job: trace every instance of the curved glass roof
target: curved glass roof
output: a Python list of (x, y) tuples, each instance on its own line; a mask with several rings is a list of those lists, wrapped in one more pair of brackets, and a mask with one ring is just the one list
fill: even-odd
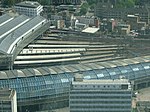
[[(109, 72), (107, 73), (110, 77), (111, 76), (117, 75), (117, 70), (120, 71), (118, 75), (125, 72), (135, 72), (145, 69), (143, 70), (148, 70), (150, 67), (150, 56), (142, 56), (144, 57), (139, 57), (130, 59), (116, 60), (117, 61), (103, 62), (92, 63), (84, 64), (78, 64), (68, 65), (62, 66), (64, 65), (58, 66), (46, 67), (25, 69), (19, 70), (1, 71), (0, 72), (0, 79), (8, 79), (15, 78), (28, 77), (39, 76), (53, 74), (51, 75), (62, 74), (69, 73), (82, 72), (82, 73), (86, 72), (93, 71), (93, 73), (98, 70), (99, 72), (104, 71), (102, 70)], [(104, 76), (105, 78), (105, 75)]]
[(65, 95), (67, 98), (69, 95), (69, 87), (71, 82), (76, 74), (82, 74), (84, 79), (100, 79), (98, 80), (105, 79), (117, 79), (121, 77), (124, 77), (129, 79), (130, 80), (138, 79), (142, 77), (145, 77), (150, 76), (150, 56), (143, 56), (145, 57), (140, 57), (115, 61), (105, 62), (92, 63), (84, 64), (78, 64), (68, 65), (62, 66), (64, 65), (49, 67), (34, 68), (18, 70), (0, 71), (0, 88), (8, 88), (15, 89), (17, 92), (17, 98), (18, 102), (23, 102), (18, 104), (21, 105), (31, 105), (36, 104), (42, 102), (38, 102), (39, 98), (43, 99), (48, 96), (49, 101), (51, 101), (50, 99), (58, 96), (62, 97)]
[[(32, 69), (33, 68), (20, 70), (6, 71), (0, 71), (0, 79), (8, 79), (15, 78), (28, 77), (39, 76), (53, 74), (51, 75), (62, 74), (68, 73), (83, 72), (81, 73), (92, 71), (95, 73), (94, 71), (103, 71), (103, 70), (108, 72), (107, 75), (108, 76), (112, 77), (111, 78), (115, 75), (120, 75), (124, 73), (125, 71), (128, 72), (133, 72), (135, 75), (135, 72), (142, 70), (146, 70), (150, 69), (150, 56), (143, 56), (145, 57), (140, 57), (129, 59), (118, 60), (114, 61), (106, 62), (101, 62), (85, 64), (78, 64), (68, 65), (62, 66), (64, 65), (59, 66), (47, 67), (36, 68)], [(96, 76), (99, 77), (105, 77), (106, 75), (102, 75), (102, 72), (101, 75)], [(91, 73), (86, 73), (89, 74), (93, 74)], [(138, 75), (137, 73), (136, 75)]]

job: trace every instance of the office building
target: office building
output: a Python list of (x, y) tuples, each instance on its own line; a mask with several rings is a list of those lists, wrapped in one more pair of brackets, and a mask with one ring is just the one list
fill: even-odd
[(14, 7), (17, 13), (18, 12), (20, 14), (22, 14), (30, 17), (34, 17), (38, 15), (40, 15), (40, 14), (43, 10), (43, 6), (38, 3), (39, 2), (27, 1), (23, 1), (25, 2), (21, 2), (15, 5)]
[(15, 90), (7, 89), (0, 89), (0, 112), (17, 112), (17, 102), (16, 91)]
[(129, 80), (121, 79), (119, 80), (93, 80), (73, 81), (71, 86), (69, 102), (70, 112), (131, 112), (131, 102), (132, 94), (131, 84), (127, 81)]

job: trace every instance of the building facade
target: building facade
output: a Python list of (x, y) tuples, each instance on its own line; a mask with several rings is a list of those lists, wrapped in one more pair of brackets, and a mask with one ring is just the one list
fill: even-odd
[(72, 84), (70, 92), (70, 99), (69, 104), (70, 108), (70, 112), (131, 112), (131, 102), (132, 94), (131, 84), (126, 80), (122, 79), (120, 80), (90, 80), (76, 81), (72, 82)]
[(17, 102), (16, 91), (15, 90), (7, 89), (0, 89), (0, 112), (17, 112)]
[(25, 2), (21, 2), (15, 5), (14, 7), (17, 13), (18, 11), (19, 14), (23, 14), (30, 17), (34, 17), (38, 15), (40, 15), (40, 14), (43, 10), (43, 6), (38, 3), (38, 2), (24, 1)]

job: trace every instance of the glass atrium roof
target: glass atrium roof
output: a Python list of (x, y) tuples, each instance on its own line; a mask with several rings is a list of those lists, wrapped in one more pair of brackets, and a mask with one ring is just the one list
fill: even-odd
[[(139, 67), (143, 67), (147, 69), (149, 69), (150, 67), (150, 56), (146, 56), (142, 57), (139, 57), (130, 59), (116, 60), (117, 61), (103, 62), (91, 63), (84, 65), (86, 64), (78, 64), (68, 65), (62, 66), (64, 65), (49, 67), (45, 67), (37, 68), (31, 69), (33, 68), (20, 70), (1, 71), (0, 72), (0, 79), (9, 79), (13, 78), (30, 77), (36, 76), (38, 77), (44, 75), (48, 75), (53, 74), (51, 75), (61, 74), (70, 73), (81, 72), (85, 72), (97, 70), (103, 70), (107, 69), (111, 71), (112, 70), (118, 68), (124, 68), (125, 70), (127, 71), (128, 69), (125, 69), (126, 68), (130, 68), (129, 70), (136, 71), (138, 71)], [(114, 72), (109, 75), (115, 74), (115, 72)]]

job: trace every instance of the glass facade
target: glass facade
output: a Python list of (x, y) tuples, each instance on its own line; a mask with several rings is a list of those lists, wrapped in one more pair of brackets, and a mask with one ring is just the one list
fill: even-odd
[[(11, 88), (16, 90), (17, 94), (17, 98), (19, 110), (17, 111), (24, 111), (24, 109), (28, 109), (29, 110), (35, 106), (35, 109), (38, 110), (42, 110), (56, 108), (61, 106), (63, 107), (68, 106), (69, 96), (69, 92), (70, 84), (72, 81), (75, 73), (83, 74), (83, 78), (86, 79), (117, 79), (121, 77), (124, 77), (130, 79), (128, 80), (133, 80), (145, 77), (149, 77), (150, 75), (150, 66), (149, 57), (141, 57), (143, 58), (138, 58), (138, 63), (131, 62), (128, 65), (128, 61), (124, 61), (125, 64), (122, 64), (119, 59), (118, 61), (107, 62), (108, 66), (110, 64), (116, 65), (113, 67), (107, 67), (104, 65), (106, 62), (105, 63), (101, 62), (89, 64), (84, 65), (84, 64), (67, 65), (63, 66), (63, 65), (55, 67), (44, 67), (33, 69), (12, 70), (8, 71), (0, 71), (0, 88)], [(78, 65), (83, 67), (84, 69), (80, 69), (77, 67)], [(86, 69), (88, 67), (86, 66), (93, 69)], [(97, 66), (97, 68), (94, 68), (93, 67), (93, 66)], [(99, 68), (98, 67), (98, 66), (104, 66)], [(33, 112), (36, 110), (31, 110)], [(134, 60), (136, 59), (135, 57)]]

